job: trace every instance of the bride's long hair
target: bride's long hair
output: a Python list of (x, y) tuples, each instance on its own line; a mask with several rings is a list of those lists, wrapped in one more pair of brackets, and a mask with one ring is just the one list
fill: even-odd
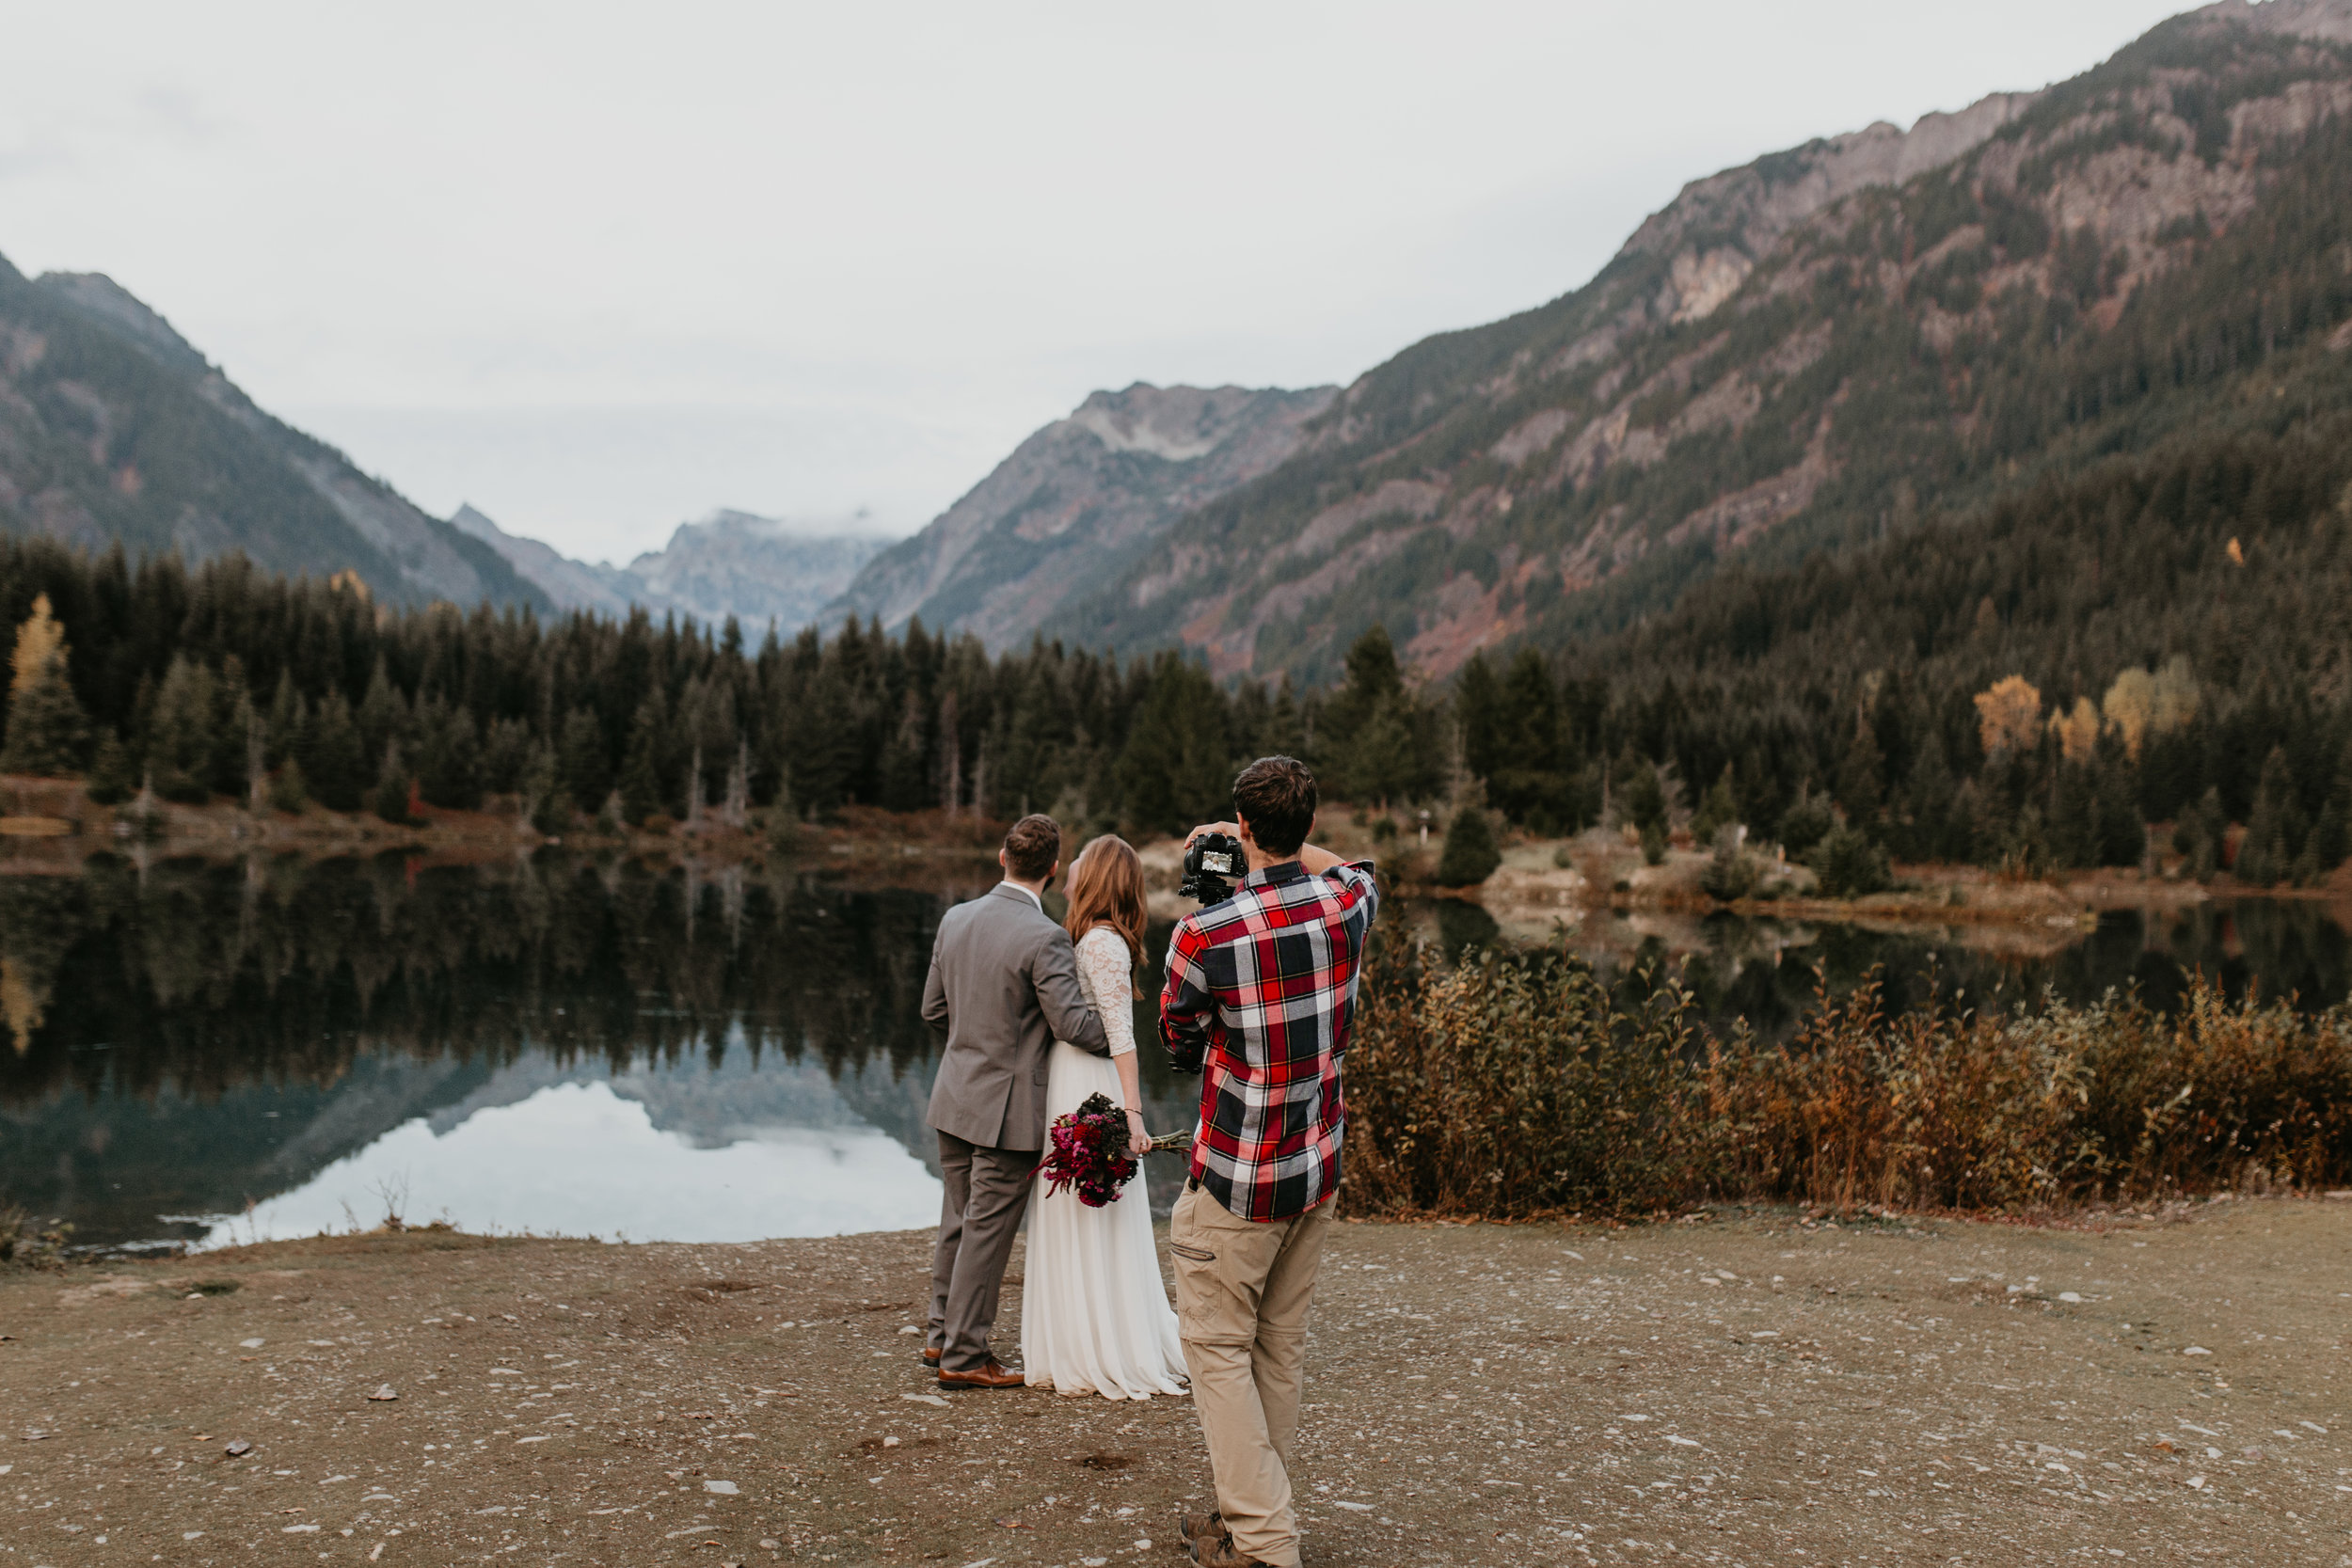
[(1145, 889), (1141, 862), (1132, 846), (1116, 834), (1104, 834), (1086, 844), (1069, 876), (1065, 927), (1075, 941), (1096, 927), (1108, 927), (1125, 942), (1135, 966), (1142, 967), (1146, 915)]

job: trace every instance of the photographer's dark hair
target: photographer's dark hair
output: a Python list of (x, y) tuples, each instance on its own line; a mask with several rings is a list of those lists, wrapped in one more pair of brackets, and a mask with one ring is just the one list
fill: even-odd
[(1060, 830), (1053, 817), (1034, 813), (1016, 821), (1002, 842), (1009, 872), (1013, 878), (1025, 882), (1039, 882), (1051, 873), (1060, 857)]
[(1286, 755), (1259, 758), (1241, 772), (1232, 785), (1232, 799), (1237, 816), (1247, 822), (1261, 851), (1279, 857), (1296, 853), (1312, 826), (1318, 806), (1318, 793), (1313, 775), (1303, 763)]

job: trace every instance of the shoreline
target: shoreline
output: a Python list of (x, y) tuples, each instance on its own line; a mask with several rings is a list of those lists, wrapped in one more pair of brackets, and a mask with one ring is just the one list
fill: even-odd
[[(152, 832), (139, 832), (122, 808), (88, 802), (80, 781), (0, 777), (0, 875), (63, 875), (94, 854), (233, 860), (261, 852), (323, 859), (404, 854), (421, 866), (487, 863), (547, 848), (723, 866), (786, 859), (801, 869), (841, 869), (880, 885), (931, 887), (967, 871), (988, 877), (1000, 824), (974, 816), (852, 808), (832, 822), (799, 824), (789, 848), (773, 845), (758, 823), (649, 826), (609, 834), (591, 826), (563, 834), (542, 834), (513, 810), (452, 811), (427, 807), (420, 824), (390, 824), (367, 812), (331, 813), (314, 804), (296, 816), (218, 800), (202, 806), (155, 801)], [(2352, 863), (2314, 889), (2239, 886), (2225, 874), (2210, 884), (2113, 868), (2020, 879), (1969, 865), (1898, 864), (1896, 890), (1845, 900), (1803, 895), (1717, 901), (1697, 887), (1708, 855), (1687, 847), (1671, 849), (1660, 866), (1645, 865), (1637, 848), (1591, 832), (1570, 839), (1508, 839), (1500, 867), (1483, 884), (1454, 889), (1435, 882), (1436, 851), (1400, 835), (1385, 842), (1352, 823), (1343, 803), (1327, 810), (1322, 840), (1337, 852), (1379, 860), (1397, 897), (1478, 904), (1506, 928), (1535, 937), (1594, 918), (1733, 915), (1750, 919), (1843, 924), (1893, 932), (1936, 927), (1988, 933), (1988, 941), (2080, 936), (2108, 910), (2169, 911), (2252, 900), (2317, 904), (2352, 927)], [(1192, 906), (1176, 898), (1182, 845), (1169, 838), (1140, 843), (1154, 915), (1170, 919)]]
[[(1328, 1568), (1414, 1560), (1645, 1562), (1694, 1548), (1738, 1560), (1960, 1554), (2017, 1561), (2183, 1542), (2224, 1560), (2301, 1561), (2329, 1544), (2352, 1438), (2312, 1343), (2328, 1343), (2336, 1292), (2351, 1289), (2352, 1205), (2272, 1197), (2193, 1206), (2184, 1217), (2072, 1228), (1924, 1218), (1810, 1223), (1794, 1212), (1637, 1227), (1343, 1223), (1333, 1228), (1311, 1320), (1297, 1466), (1309, 1560)], [(277, 1243), (167, 1261), (0, 1274), (0, 1419), (16, 1502), (0, 1542), (25, 1560), (428, 1564), (479, 1557), (622, 1563), (1124, 1564), (1175, 1561), (1171, 1513), (1209, 1495), (1197, 1421), (1185, 1399), (1120, 1403), (1034, 1389), (942, 1396), (914, 1359), (930, 1239), (923, 1231), (762, 1243), (623, 1244), (412, 1233)], [(1016, 1254), (997, 1341), (1018, 1343), (1022, 1262)]]

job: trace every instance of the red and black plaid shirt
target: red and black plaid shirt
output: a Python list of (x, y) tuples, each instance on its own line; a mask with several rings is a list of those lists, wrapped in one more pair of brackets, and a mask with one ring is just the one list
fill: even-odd
[(1191, 1173), (1231, 1213), (1253, 1221), (1276, 1221), (1306, 1212), (1338, 1188), (1344, 1117), (1340, 1062), (1349, 1041), (1360, 958), (1379, 897), (1371, 862), (1348, 863), (1311, 877), (1294, 860), (1251, 874), (1230, 899), (1185, 915), (1173, 931), (1161, 1003), (1161, 1034), (1180, 1070), (1204, 1070), (1200, 1126), (1192, 1150)]

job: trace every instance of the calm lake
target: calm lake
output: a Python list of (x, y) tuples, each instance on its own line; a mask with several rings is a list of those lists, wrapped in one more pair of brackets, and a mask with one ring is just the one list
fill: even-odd
[[(809, 870), (699, 872), (544, 853), (486, 867), (420, 867), (405, 861), (92, 862), (77, 875), (0, 877), (0, 1202), (71, 1221), (80, 1245), (215, 1244), (375, 1225), (388, 1212), (476, 1229), (702, 1242), (914, 1227), (935, 1223), (939, 1197), (932, 1136), (923, 1123), (936, 1046), (918, 1011), (933, 928), (946, 907), (988, 886), (980, 866), (949, 891), (856, 886)], [(1631, 986), (1672, 967), (1718, 1023), (1743, 1015), (1767, 1036), (1787, 1030), (1821, 975), (1835, 990), (1883, 964), (1897, 1002), (1924, 992), (1926, 974), (1995, 1002), (2050, 989), (2074, 999), (2133, 983), (2157, 1001), (2178, 994), (2185, 966), (2325, 1006), (2352, 988), (2352, 943), (2316, 905), (2249, 901), (2153, 917), (2114, 912), (2063, 948), (2001, 958), (1959, 946), (1952, 933), (1899, 934), (1722, 918), (1661, 934), (1596, 924), (1569, 938)], [(1383, 921), (1452, 950), (1498, 936), (1475, 905), (1395, 907)], [(1144, 1076), (1154, 1131), (1190, 1123), (1198, 1082), (1169, 1075), (1149, 1036), (1152, 1005), (1137, 1004)], [(1182, 1161), (1157, 1156), (1146, 1165), (1154, 1208), (1172, 1202)]]

